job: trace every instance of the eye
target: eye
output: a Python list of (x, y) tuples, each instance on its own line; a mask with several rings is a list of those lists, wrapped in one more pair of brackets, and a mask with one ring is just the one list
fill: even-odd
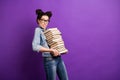
[(42, 22), (50, 22), (50, 20), (40, 19)]

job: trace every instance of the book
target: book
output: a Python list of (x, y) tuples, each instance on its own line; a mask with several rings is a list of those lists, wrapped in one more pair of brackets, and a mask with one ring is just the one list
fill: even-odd
[(64, 42), (62, 38), (62, 35), (60, 31), (56, 28), (51, 28), (47, 29), (44, 33), (46, 37), (46, 39), (48, 43), (48, 44), (50, 47), (51, 48), (58, 50), (59, 53), (62, 54), (69, 52), (68, 51), (65, 47)]

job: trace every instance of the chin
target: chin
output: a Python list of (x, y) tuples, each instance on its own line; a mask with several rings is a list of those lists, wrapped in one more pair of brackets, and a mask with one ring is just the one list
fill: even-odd
[(46, 29), (48, 27), (45, 26), (44, 28)]

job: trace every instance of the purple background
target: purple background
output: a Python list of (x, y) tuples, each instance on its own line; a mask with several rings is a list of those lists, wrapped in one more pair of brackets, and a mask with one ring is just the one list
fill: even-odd
[(34, 32), (35, 27), (37, 26), (36, 21), (35, 9), (40, 8), (44, 10), (42, 11), (46, 11), (51, 10), (53, 13), (53, 17), (51, 18), (51, 22), (48, 27), (58, 27), (58, 28), (62, 33), (62, 34), (66, 47), (69, 51), (68, 55), (63, 55), (63, 58), (66, 64), (68, 72), (69, 78), (69, 80), (120, 80), (120, 24), (120, 1), (118, 0), (1, 0), (0, 3), (0, 80), (45, 80), (45, 75), (41, 54), (32, 51), (32, 48), (31, 43), (33, 38)]

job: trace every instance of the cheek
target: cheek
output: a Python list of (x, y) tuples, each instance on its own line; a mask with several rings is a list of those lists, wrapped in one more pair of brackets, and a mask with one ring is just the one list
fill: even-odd
[(49, 24), (47, 23), (42, 24), (47, 26)]
[(40, 22), (40, 25), (44, 25), (44, 23)]

